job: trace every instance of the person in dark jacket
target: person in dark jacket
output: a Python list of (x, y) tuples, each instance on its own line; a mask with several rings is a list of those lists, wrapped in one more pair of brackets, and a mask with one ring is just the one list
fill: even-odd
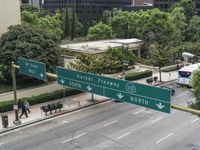
[(27, 116), (28, 118), (27, 111), (25, 104), (23, 103), (21, 107), (22, 111), (21, 115), (18, 117), (21, 118), (25, 113), (26, 118)]
[(25, 106), (27, 111), (30, 113), (30, 105), (28, 101), (26, 100), (25, 99), (24, 104)]

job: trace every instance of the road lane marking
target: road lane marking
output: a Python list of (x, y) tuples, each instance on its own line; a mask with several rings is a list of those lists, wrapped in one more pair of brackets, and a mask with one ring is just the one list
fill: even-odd
[(134, 113), (136, 115), (140, 113), (145, 111), (145, 109), (141, 109), (143, 110), (140, 110)]
[(192, 124), (199, 120), (199, 118), (197, 118), (193, 120), (190, 122)]
[(177, 97), (178, 98), (183, 96), (184, 95), (186, 94), (184, 93), (181, 94), (175, 97)]
[(157, 141), (156, 140), (156, 144), (160, 143), (161, 142), (169, 137), (173, 135), (173, 133), (170, 133), (170, 134), (161, 139)]
[(113, 121), (102, 126), (104, 126), (105, 127), (113, 124), (119, 122), (119, 120), (114, 120), (116, 121)]
[(128, 132), (118, 137), (117, 139), (120, 139), (129, 135), (130, 134), (132, 133), (130, 132)]
[(113, 102), (111, 101), (107, 101), (100, 103), (89, 107), (78, 109), (80, 110), (73, 111), (69, 113), (64, 114), (59, 116), (57, 116), (53, 118), (48, 119), (41, 122), (45, 122), (50, 120), (54, 120), (58, 118), (60, 118), (74, 114), (87, 110), (93, 108), (97, 106), (99, 106), (109, 103)]
[(63, 144), (71, 141), (78, 138), (83, 136), (87, 134), (85, 133), (83, 133), (81, 134), (69, 139), (62, 142), (61, 143)]
[(152, 123), (154, 123), (158, 121), (163, 119), (165, 117), (162, 116), (152, 121)]
[(62, 124), (66, 124), (70, 122), (66, 121), (65, 119), (62, 123)]

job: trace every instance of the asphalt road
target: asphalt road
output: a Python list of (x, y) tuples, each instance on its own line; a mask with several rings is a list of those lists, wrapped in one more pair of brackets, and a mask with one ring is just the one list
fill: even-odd
[[(200, 120), (197, 116), (176, 110), (172, 110), (171, 114), (167, 114), (125, 103), (108, 102), (101, 104), (69, 114), (27, 127), (15, 130), (13, 132), (0, 135), (0, 150), (200, 150)], [(192, 94), (187, 89), (181, 88), (176, 89), (176, 95), (172, 98), (172, 103), (186, 105), (188, 100), (192, 100)], [(170, 87), (176, 87), (172, 83)]]

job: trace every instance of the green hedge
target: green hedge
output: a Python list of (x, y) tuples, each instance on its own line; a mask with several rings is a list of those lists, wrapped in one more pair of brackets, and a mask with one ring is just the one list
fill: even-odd
[[(35, 96), (24, 98), (19, 99), (19, 103), (24, 101), (25, 99), (28, 100), (29, 104), (32, 105), (41, 103), (50, 101), (61, 98), (76, 94), (81, 93), (81, 92), (77, 90), (71, 89), (66, 88), (64, 92), (64, 90), (58, 90), (51, 93), (47, 93), (41, 94), (37, 96)], [(11, 101), (6, 101), (0, 102), (0, 113), (13, 110), (13, 108), (14, 100), (9, 100)]]
[(153, 73), (151, 70), (144, 70), (146, 71), (138, 72), (128, 73), (125, 75), (125, 79), (127, 80), (131, 80), (130, 81), (139, 79), (147, 77), (152, 76), (152, 72)]
[[(171, 66), (163, 67), (161, 70), (164, 72), (168, 72), (177, 70), (177, 65), (173, 65)], [(183, 64), (179, 64), (179, 69), (183, 67), (184, 65)]]

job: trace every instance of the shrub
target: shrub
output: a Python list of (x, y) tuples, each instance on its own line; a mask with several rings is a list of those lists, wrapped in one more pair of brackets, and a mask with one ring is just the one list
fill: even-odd
[(150, 70), (144, 70), (146, 71), (139, 72), (135, 72), (126, 74), (125, 79), (128, 80), (132, 81), (133, 80), (137, 80), (138, 79), (147, 77), (152, 76), (152, 73), (154, 73)]
[[(173, 65), (171, 66), (163, 67), (161, 70), (164, 72), (168, 72), (177, 70), (177, 65)], [(183, 67), (184, 65), (183, 64), (179, 64), (179, 69)]]
[[(58, 99), (72, 95), (79, 93), (81, 93), (80, 91), (72, 89), (68, 89), (68, 88), (64, 90), (58, 90), (51, 93), (47, 93), (41, 94), (37, 96), (27, 97), (19, 99), (19, 103), (24, 101), (26, 99), (29, 103), (31, 105), (42, 103)], [(14, 100), (9, 100), (11, 101), (6, 101), (0, 102), (0, 113), (13, 110), (13, 108)]]
[(14, 101), (12, 100), (13, 101), (9, 100), (11, 101), (6, 101), (0, 102), (0, 113), (12, 110), (13, 108)]

